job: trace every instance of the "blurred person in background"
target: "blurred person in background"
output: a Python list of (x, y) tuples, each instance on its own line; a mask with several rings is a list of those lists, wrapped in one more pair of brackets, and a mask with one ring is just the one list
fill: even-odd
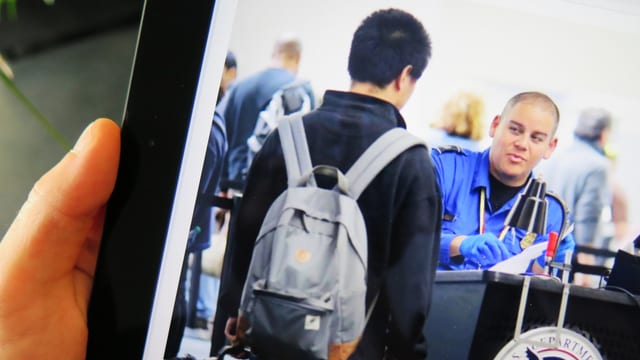
[[(610, 135), (612, 120), (611, 114), (607, 110), (599, 108), (587, 108), (580, 113), (574, 132), (574, 140), (572, 144), (558, 152), (554, 157), (540, 167), (540, 171), (547, 182), (549, 190), (554, 191), (563, 198), (569, 208), (575, 223), (574, 236), (577, 245), (598, 248), (603, 248), (607, 246), (601, 232), (603, 210), (611, 205), (612, 197), (612, 192), (610, 180), (611, 162), (606, 156), (604, 150)], [(576, 274), (574, 280), (576, 284), (587, 286), (593, 286), (596, 279), (580, 274)], [(593, 255), (585, 254), (577, 254), (575, 258), (581, 264), (592, 265), (598, 263)]]
[(484, 102), (481, 97), (471, 92), (463, 91), (450, 98), (445, 104), (442, 110), (441, 118), (437, 121), (431, 124), (432, 130), (427, 138), (427, 142), (430, 147), (435, 147), (449, 145), (454, 145), (471, 150), (477, 151), (482, 149), (481, 141), (483, 137), (484, 129), (482, 118), (484, 111)]
[(225, 95), (237, 76), (237, 60), (234, 54), (230, 51), (228, 51), (225, 60), (224, 67), (221, 80), (220, 82), (219, 91), (217, 98), (216, 105), (219, 105), (222, 99)]

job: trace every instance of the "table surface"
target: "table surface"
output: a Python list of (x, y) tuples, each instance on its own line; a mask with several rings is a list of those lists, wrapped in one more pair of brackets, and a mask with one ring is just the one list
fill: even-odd
[[(469, 283), (499, 283), (520, 286), (526, 276), (532, 276), (530, 285), (533, 289), (558, 293), (562, 292), (564, 284), (557, 278), (546, 276), (530, 275), (517, 275), (490, 271), (474, 270), (465, 270), (461, 271), (437, 271), (435, 279), (436, 283), (458, 283), (462, 282)], [(569, 284), (571, 296), (583, 297), (619, 303), (626, 305), (635, 305), (640, 306), (640, 296), (635, 296), (630, 293), (602, 288), (598, 289), (590, 288), (577, 285)]]

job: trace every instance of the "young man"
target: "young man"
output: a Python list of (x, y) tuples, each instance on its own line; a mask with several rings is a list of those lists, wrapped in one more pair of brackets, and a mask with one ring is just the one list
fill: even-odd
[[(557, 145), (556, 131), (559, 123), (559, 111), (554, 102), (546, 95), (536, 92), (524, 92), (516, 95), (508, 101), (501, 115), (495, 116), (491, 123), (489, 134), (493, 139), (491, 147), (483, 152), (473, 152), (456, 147), (436, 148), (431, 151), (442, 193), (443, 216), (439, 264), (438, 268), (442, 270), (485, 269), (520, 252), (532, 242), (544, 241), (549, 231), (559, 231), (566, 215), (562, 203), (548, 195), (547, 232), (534, 239), (523, 239), (526, 235), (524, 230), (517, 229), (513, 232), (507, 232), (504, 239), (500, 239), (505, 220), (521, 191), (532, 175), (532, 169), (543, 159), (549, 158)], [(563, 261), (566, 250), (573, 250), (575, 242), (570, 234), (560, 242), (556, 259)], [(545, 263), (540, 259), (532, 265), (532, 271), (541, 272)]]
[[(378, 292), (379, 297), (358, 347), (350, 359), (380, 359), (384, 358), (426, 359), (426, 345), (423, 330), (429, 307), (439, 245), (441, 203), (434, 172), (425, 147), (413, 147), (392, 161), (370, 184), (358, 200), (366, 225), (368, 242), (367, 308)], [(405, 127), (405, 123), (398, 110), (407, 102), (427, 64), (431, 49), (429, 38), (421, 23), (411, 15), (398, 9), (376, 11), (364, 20), (355, 32), (352, 42), (348, 67), (352, 82), (349, 92), (326, 91), (321, 107), (303, 117), (312, 163), (336, 166), (345, 173), (355, 161), (380, 135), (395, 127)], [(224, 264), (218, 310), (230, 317), (236, 316), (255, 241), (262, 221), (270, 205), (287, 186), (286, 171), (278, 133), (274, 133), (266, 142), (251, 166), (246, 189), (238, 214), (235, 241), (231, 243)], [(326, 188), (334, 185), (324, 183), (318, 178), (319, 185)]]

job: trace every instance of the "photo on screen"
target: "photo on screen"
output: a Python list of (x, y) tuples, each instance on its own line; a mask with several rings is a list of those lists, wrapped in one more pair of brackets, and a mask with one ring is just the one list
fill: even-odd
[[(561, 143), (570, 141), (577, 114), (582, 107), (593, 103), (610, 108), (622, 122), (631, 121), (640, 96), (635, 85), (640, 80), (633, 68), (640, 60), (640, 52), (635, 45), (640, 35), (640, 26), (628, 23), (626, 16), (615, 9), (604, 10), (590, 6), (587, 2), (565, 2), (544, 1), (534, 6), (523, 1), (475, 0), (435, 1), (404, 0), (400, 1), (346, 1), (303, 2), (292, 0), (217, 0), (216, 6), (206, 51), (174, 207), (146, 343), (145, 358), (162, 358), (171, 342), (176, 341), (171, 329), (172, 319), (181, 310), (186, 325), (171, 356), (193, 356), (203, 360), (211, 356), (211, 341), (219, 280), (208, 262), (220, 255), (229, 226), (220, 227), (221, 212), (210, 201), (196, 200), (198, 179), (205, 179), (200, 170), (206, 161), (204, 153), (189, 153), (189, 146), (200, 149), (218, 145), (215, 138), (207, 139), (216, 129), (210, 128), (223, 71), (223, 64), (229, 53), (234, 54), (237, 76), (227, 91), (233, 91), (233, 84), (271, 66), (274, 45), (283, 35), (296, 36), (302, 45), (300, 64), (296, 76), (310, 83), (314, 105), (321, 105), (324, 91), (328, 89), (348, 90), (350, 84), (347, 63), (351, 38), (360, 21), (377, 9), (396, 7), (410, 12), (423, 22), (433, 41), (433, 56), (411, 99), (401, 111), (411, 133), (428, 140), (447, 100), (461, 91), (473, 92), (482, 98), (484, 105), (482, 147), (491, 143), (486, 130), (492, 117), (501, 111), (501, 106), (515, 93), (526, 90), (547, 92), (558, 103), (563, 118), (558, 133)], [(628, 139), (614, 132), (614, 138), (624, 149), (632, 146)], [(210, 184), (206, 186), (208, 195), (219, 195), (220, 187)], [(206, 212), (206, 226), (193, 221)], [(618, 169), (625, 169), (624, 163), (630, 161), (621, 154)], [(230, 125), (221, 118), (226, 133)], [(209, 171), (223, 164), (209, 164)]]

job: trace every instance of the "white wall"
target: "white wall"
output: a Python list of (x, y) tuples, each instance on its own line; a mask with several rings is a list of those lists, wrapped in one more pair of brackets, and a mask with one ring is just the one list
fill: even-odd
[(280, 33), (291, 30), (301, 36), (304, 48), (300, 76), (311, 80), (319, 98), (326, 88), (347, 90), (349, 83), (347, 68), (347, 58), (351, 36), (361, 20), (375, 9), (393, 7), (409, 10), (423, 22), (433, 41), (433, 56), (412, 98), (402, 111), (409, 124), (409, 131), (425, 136), (430, 122), (436, 119), (445, 100), (459, 89), (474, 90), (485, 98), (487, 124), (511, 95), (523, 90), (538, 90), (549, 93), (561, 108), (560, 145), (569, 141), (578, 111), (585, 106), (605, 106), (616, 118), (613, 140), (619, 148), (618, 174), (629, 195), (632, 220), (640, 219), (640, 176), (633, 158), (640, 148), (640, 127), (635, 126), (636, 107), (640, 102), (640, 15), (640, 6), (617, 0), (539, 0), (535, 1), (517, 0), (334, 0), (314, 1), (292, 0), (239, 0), (230, 48), (238, 57), (240, 78), (252, 74), (268, 65), (273, 42)]

